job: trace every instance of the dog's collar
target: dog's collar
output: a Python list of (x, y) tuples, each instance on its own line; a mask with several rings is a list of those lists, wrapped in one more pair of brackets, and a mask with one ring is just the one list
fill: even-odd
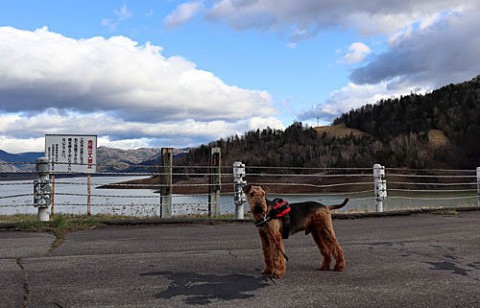
[(261, 227), (268, 223), (272, 218), (270, 215), (266, 215), (266, 212), (263, 217), (260, 219), (256, 221), (255, 220), (255, 224), (257, 227)]
[(264, 216), (260, 219), (255, 222), (256, 227), (261, 227), (265, 225), (269, 221), (273, 219), (281, 219), (290, 212), (291, 209), (287, 202), (281, 199), (277, 198), (272, 201), (273, 205), (271, 209), (268, 214), (264, 213)]

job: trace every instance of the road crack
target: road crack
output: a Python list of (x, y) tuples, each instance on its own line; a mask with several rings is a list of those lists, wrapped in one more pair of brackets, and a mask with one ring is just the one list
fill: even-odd
[(47, 256), (51, 255), (52, 252), (61, 245), (62, 245), (65, 240), (65, 233), (58, 232), (54, 232), (53, 234), (56, 238), (52, 243), (47, 253)]
[(17, 258), (16, 262), (22, 272), (22, 276), (24, 293), (23, 300), (23, 308), (27, 308), (29, 306), (30, 298), (30, 292), (27, 274), (24, 267), (22, 258)]

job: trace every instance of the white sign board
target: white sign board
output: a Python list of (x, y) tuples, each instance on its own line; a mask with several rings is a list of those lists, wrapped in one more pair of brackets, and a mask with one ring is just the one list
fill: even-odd
[(73, 135), (45, 134), (45, 155), (49, 160), (50, 173), (85, 173), (90, 174), (96, 172), (97, 158), (96, 160), (97, 140), (97, 135)]

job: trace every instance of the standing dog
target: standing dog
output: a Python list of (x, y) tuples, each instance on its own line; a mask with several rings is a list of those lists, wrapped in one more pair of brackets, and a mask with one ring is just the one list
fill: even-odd
[(250, 211), (253, 215), (257, 226), (263, 251), (265, 263), (265, 268), (263, 273), (275, 278), (284, 278), (286, 270), (286, 256), (284, 252), (283, 238), (305, 229), (305, 234), (312, 233), (313, 238), (319, 249), (323, 257), (322, 265), (319, 270), (329, 270), (333, 258), (335, 258), (336, 263), (334, 267), (334, 271), (343, 271), (345, 267), (345, 262), (343, 252), (339, 245), (334, 232), (331, 215), (331, 210), (342, 208), (349, 201), (346, 198), (340, 205), (327, 206), (317, 202), (308, 202), (294, 203), (289, 206), (285, 202), (281, 203), (277, 203), (266, 198), (266, 189), (262, 186), (247, 185), (243, 189), (246, 195), (250, 207)]

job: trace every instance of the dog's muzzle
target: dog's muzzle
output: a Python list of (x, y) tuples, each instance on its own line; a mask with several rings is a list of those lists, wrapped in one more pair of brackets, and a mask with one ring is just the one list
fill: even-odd
[(264, 213), (264, 209), (262, 205), (263, 204), (256, 204), (253, 209), (254, 214), (262, 214)]

